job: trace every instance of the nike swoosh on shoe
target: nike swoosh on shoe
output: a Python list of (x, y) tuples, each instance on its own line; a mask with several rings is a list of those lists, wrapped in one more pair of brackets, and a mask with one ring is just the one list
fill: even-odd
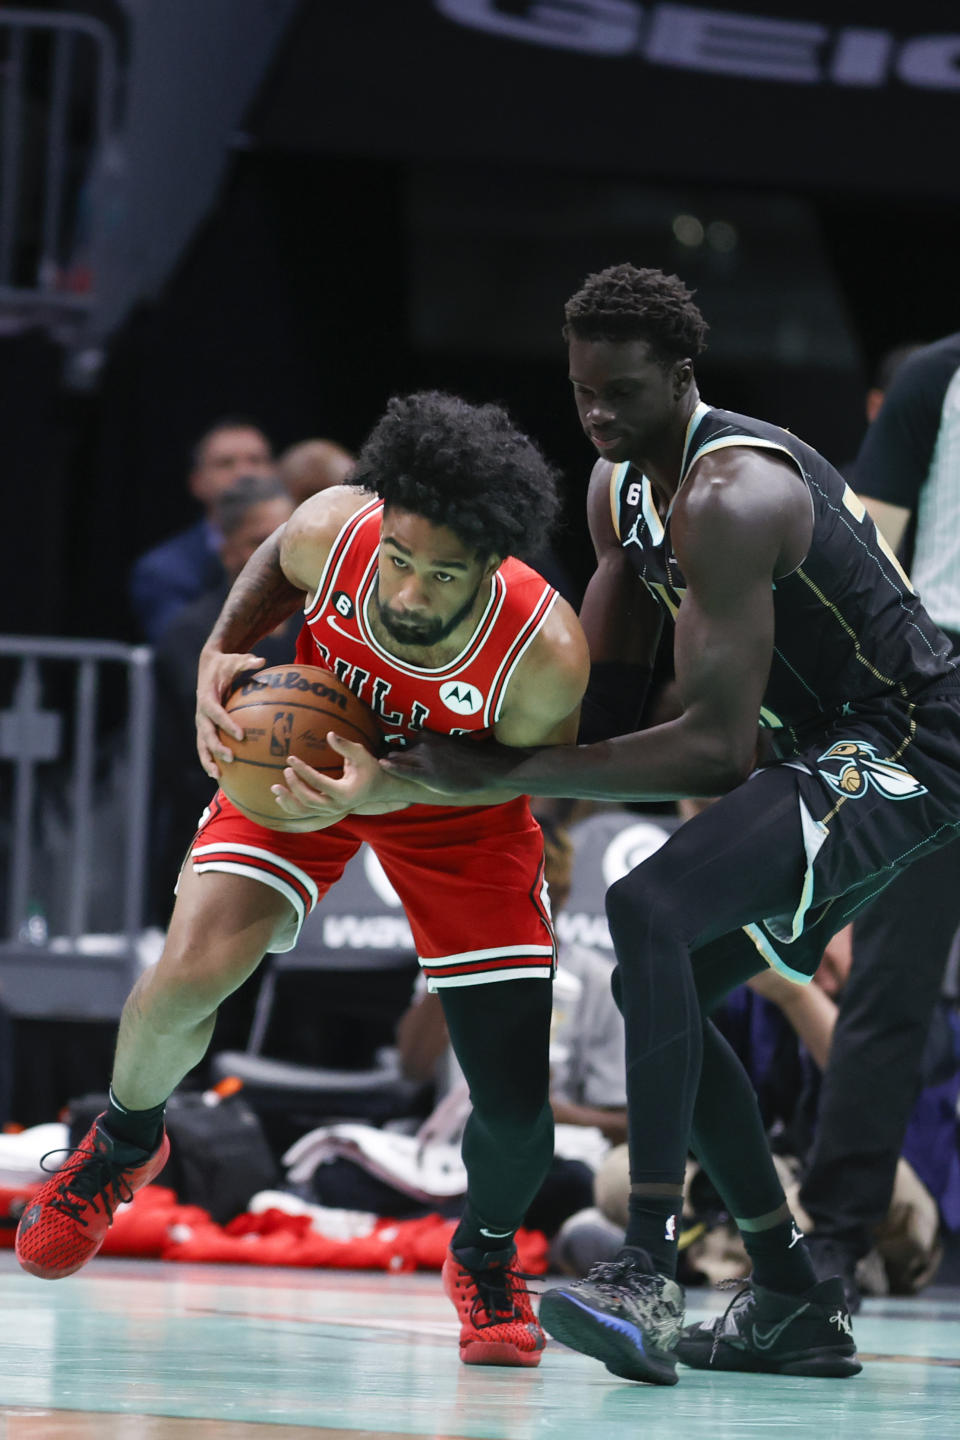
[(768, 1350), (777, 1340), (789, 1325), (809, 1308), (809, 1304), (805, 1303), (776, 1325), (764, 1332), (759, 1331), (756, 1325), (753, 1326), (753, 1342), (759, 1350)]

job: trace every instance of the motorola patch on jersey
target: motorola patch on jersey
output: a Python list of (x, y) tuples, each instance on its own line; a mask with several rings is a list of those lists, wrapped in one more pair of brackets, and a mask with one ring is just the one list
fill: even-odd
[(462, 715), (473, 715), (480, 710), (484, 702), (484, 697), (476, 687), (460, 679), (444, 683), (439, 692), (440, 698), (446, 707), (455, 713)]

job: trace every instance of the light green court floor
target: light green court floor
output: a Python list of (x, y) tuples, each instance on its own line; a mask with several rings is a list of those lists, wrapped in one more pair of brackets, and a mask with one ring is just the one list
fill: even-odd
[[(847, 1381), (713, 1375), (684, 1370), (674, 1389), (619, 1382), (596, 1363), (551, 1343), (538, 1370), (466, 1368), (458, 1364), (455, 1319), (436, 1276), (171, 1265), (101, 1260), (65, 1282), (40, 1282), (20, 1272), (11, 1253), (0, 1254), (4, 1301), (0, 1326), (0, 1440), (267, 1440), (297, 1440), (301, 1437), (485, 1437), (489, 1440), (621, 1440), (748, 1440), (770, 1436), (880, 1440), (887, 1436), (941, 1440), (960, 1438), (960, 1291), (933, 1288), (914, 1300), (868, 1301), (854, 1327), (865, 1371)], [(693, 1290), (687, 1297), (691, 1320), (722, 1308), (729, 1296)]]

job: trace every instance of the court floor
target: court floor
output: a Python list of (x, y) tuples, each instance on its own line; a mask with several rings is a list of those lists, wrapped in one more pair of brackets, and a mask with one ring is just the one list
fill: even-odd
[[(599, 1365), (551, 1342), (538, 1370), (463, 1368), (457, 1358), (456, 1323), (437, 1276), (188, 1265), (102, 1260), (63, 1282), (42, 1282), (20, 1272), (10, 1251), (0, 1255), (0, 1283), (4, 1298), (0, 1328), (0, 1440), (286, 1440), (307, 1434), (363, 1440), (367, 1437), (486, 1437), (491, 1440), (566, 1440), (570, 1437), (642, 1440), (741, 1440), (783, 1433), (798, 1437), (946, 1437), (960, 1435), (960, 1290), (933, 1287), (913, 1300), (868, 1300), (855, 1326), (865, 1371), (850, 1381), (707, 1375), (681, 1368), (681, 1384), (671, 1389), (619, 1382)], [(687, 1304), (691, 1320), (723, 1307), (729, 1296), (691, 1290)]]

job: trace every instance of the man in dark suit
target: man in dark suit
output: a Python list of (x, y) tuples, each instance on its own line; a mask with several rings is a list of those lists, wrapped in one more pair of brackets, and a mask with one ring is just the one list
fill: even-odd
[(175, 615), (186, 603), (224, 581), (224, 567), (220, 556), (214, 510), (219, 498), (239, 476), (261, 476), (273, 473), (271, 445), (261, 430), (251, 422), (238, 418), (225, 418), (209, 429), (194, 446), (188, 489), (205, 510), (202, 518), (141, 555), (134, 564), (130, 580), (130, 602), (143, 638), (155, 644)]

